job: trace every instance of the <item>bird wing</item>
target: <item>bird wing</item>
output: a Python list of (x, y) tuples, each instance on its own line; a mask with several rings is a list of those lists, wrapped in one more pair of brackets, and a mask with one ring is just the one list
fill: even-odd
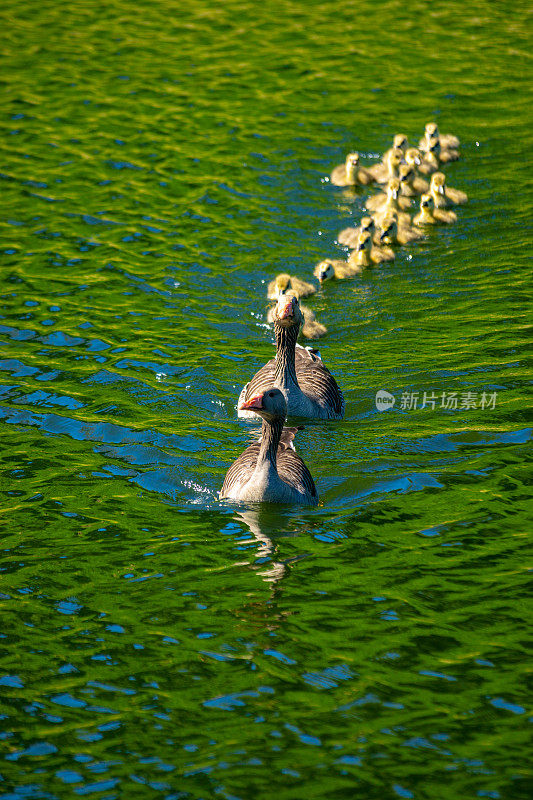
[[(323, 407), (331, 409), (333, 416), (341, 416), (344, 412), (345, 402), (341, 391), (335, 380), (318, 355), (302, 347), (297, 347), (295, 354), (295, 364), (298, 383), (303, 393)], [(262, 367), (258, 371), (244, 388), (238, 401), (246, 400), (271, 388), (275, 385), (275, 359), (271, 359)]]
[(220, 494), (221, 498), (227, 496), (230, 491), (234, 490), (238, 490), (248, 482), (256, 466), (260, 448), (260, 441), (255, 441), (242, 452), (240, 456), (232, 463), (227, 472), (224, 481)]
[(298, 491), (304, 494), (308, 494), (314, 498), (318, 497), (317, 491), (312, 477), (308, 469), (299, 455), (291, 448), (282, 448), (280, 444), (277, 455), (277, 467), (280, 478), (286, 483)]

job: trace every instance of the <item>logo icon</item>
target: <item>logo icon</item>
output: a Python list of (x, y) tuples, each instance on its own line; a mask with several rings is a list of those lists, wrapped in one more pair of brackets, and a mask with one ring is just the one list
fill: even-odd
[(394, 407), (395, 401), (395, 397), (390, 393), (384, 390), (379, 390), (376, 394), (375, 401), (376, 407), (379, 412), (383, 412)]

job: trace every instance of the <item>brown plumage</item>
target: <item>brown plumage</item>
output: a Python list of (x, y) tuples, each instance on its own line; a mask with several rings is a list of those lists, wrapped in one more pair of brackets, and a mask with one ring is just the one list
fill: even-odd
[[(274, 314), (274, 330), (276, 338), (276, 357), (267, 362), (253, 377), (240, 393), (239, 406), (245, 401), (273, 386), (279, 388), (285, 396), (290, 416), (324, 419), (341, 419), (344, 415), (344, 398), (335, 380), (318, 355), (296, 344), (300, 327), (304, 320), (297, 297), (291, 293), (279, 297)], [(240, 416), (248, 417), (253, 413), (243, 409), (238, 412)]]
[(287, 405), (283, 394), (277, 387), (272, 387), (240, 403), (239, 410), (247, 410), (263, 418), (261, 438), (249, 446), (233, 463), (228, 470), (220, 494), (221, 499), (230, 499), (243, 502), (297, 503), (303, 505), (317, 505), (318, 495), (312, 476), (302, 460), (294, 450), (293, 440), (298, 428), (283, 428), (286, 417)]

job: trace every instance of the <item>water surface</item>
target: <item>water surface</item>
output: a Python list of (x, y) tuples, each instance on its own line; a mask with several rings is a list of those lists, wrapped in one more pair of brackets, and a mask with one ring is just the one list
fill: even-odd
[[(528, 240), (529, 68), (528, 5), (521, 3), (398, 3), (195, 2), (13, 3), (4, 4), (2, 87), (1, 339), (2, 643), (0, 673), (3, 752), (0, 768), (5, 798), (272, 798), (525, 798), (530, 796), (525, 538), (531, 527), (529, 377), (524, 358), (528, 332)], [(335, 234), (360, 215), (365, 201), (328, 184), (328, 173), (354, 147), (371, 164), (400, 131), (416, 141), (429, 120), (460, 137), (462, 160), (446, 168), (449, 183), (470, 194), (455, 226), (432, 232), (424, 242), (399, 250), (395, 261), (357, 280), (327, 285), (308, 303), (329, 330), (319, 349), (347, 396), (346, 420), (304, 428), (297, 440), (322, 497), (318, 509), (237, 508), (216, 499), (226, 468), (247, 443), (251, 428), (235, 418), (238, 390), (273, 352), (266, 320), (265, 283), (280, 269), (308, 277), (318, 259), (341, 254)], [(395, 394), (396, 408), (379, 414), (373, 399), (380, 388)], [(458, 392), (458, 409), (441, 409), (442, 393)], [(400, 408), (402, 397), (419, 393), (417, 408)], [(480, 408), (482, 395), (497, 397), (493, 407)]]

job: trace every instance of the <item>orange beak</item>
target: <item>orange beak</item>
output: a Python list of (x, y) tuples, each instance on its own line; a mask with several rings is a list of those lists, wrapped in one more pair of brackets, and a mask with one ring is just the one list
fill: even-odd
[(263, 407), (262, 403), (263, 397), (262, 393), (254, 396), (247, 400), (242, 401), (239, 405), (238, 410), (251, 410), (257, 408), (261, 409)]

